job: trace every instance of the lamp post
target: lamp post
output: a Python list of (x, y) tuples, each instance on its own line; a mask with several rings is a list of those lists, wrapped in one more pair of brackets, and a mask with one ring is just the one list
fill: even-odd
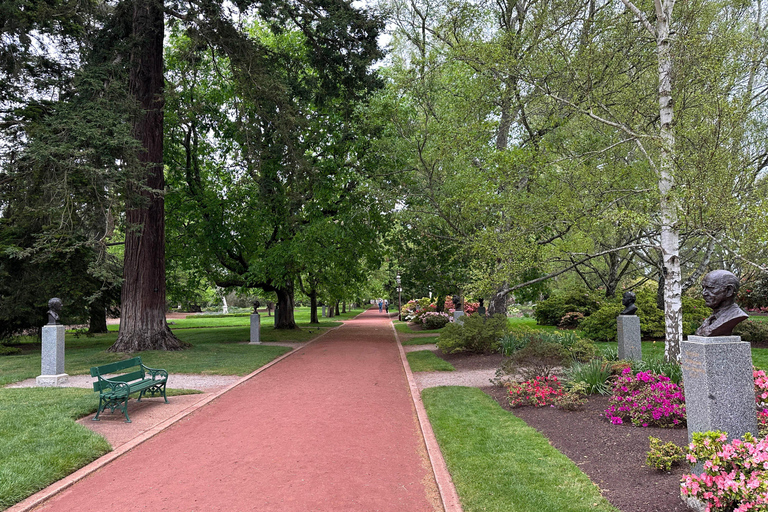
[(398, 320), (402, 322), (401, 301), (401, 277), (399, 273), (396, 276), (397, 289), (398, 293)]

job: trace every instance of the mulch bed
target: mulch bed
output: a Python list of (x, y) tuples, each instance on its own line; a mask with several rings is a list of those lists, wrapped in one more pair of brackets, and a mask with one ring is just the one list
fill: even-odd
[[(507, 389), (496, 387), (484, 387), (483, 391), (495, 399), (502, 407), (523, 420), (550, 440), (551, 444), (577, 464), (600, 489), (604, 497), (623, 512), (685, 512), (689, 510), (681, 501), (679, 487), (681, 478), (688, 466), (673, 468), (672, 472), (661, 472), (646, 466), (645, 461), (649, 446), (649, 435), (684, 447), (688, 442), (686, 429), (639, 428), (628, 425), (612, 425), (602, 414), (608, 406), (608, 397), (593, 395), (581, 411), (565, 411), (550, 407), (542, 408), (527, 407), (511, 409), (506, 399)], [(447, 360), (458, 369), (498, 368), (501, 363), (501, 355), (480, 356), (455, 354), (446, 356), (438, 351), (437, 355)]]

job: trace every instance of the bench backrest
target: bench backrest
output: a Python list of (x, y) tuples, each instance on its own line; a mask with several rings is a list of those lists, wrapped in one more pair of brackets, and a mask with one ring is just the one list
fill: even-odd
[[(137, 356), (133, 358), (95, 367), (91, 367), (90, 371), (91, 377), (96, 377), (109, 375), (109, 380), (120, 382), (130, 382), (145, 378), (145, 372), (142, 366), (141, 358)], [(98, 392), (105, 388), (109, 387), (108, 383), (98, 379), (93, 384), (94, 391)], [(123, 373), (119, 375), (112, 375), (129, 369), (128, 373)]]

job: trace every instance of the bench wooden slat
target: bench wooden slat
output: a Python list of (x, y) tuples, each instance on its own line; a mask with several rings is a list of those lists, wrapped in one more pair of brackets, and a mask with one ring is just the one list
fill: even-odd
[(100, 375), (104, 375), (118, 372), (127, 368), (141, 365), (141, 357), (135, 357), (130, 359), (115, 362), (91, 368), (90, 370), (92, 378)]

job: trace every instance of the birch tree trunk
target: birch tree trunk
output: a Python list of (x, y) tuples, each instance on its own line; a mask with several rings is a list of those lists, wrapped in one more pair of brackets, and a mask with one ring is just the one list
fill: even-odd
[(672, 85), (673, 59), (671, 49), (670, 31), (675, 0), (655, 0), (656, 22), (655, 28), (646, 17), (630, 0), (620, 0), (629, 8), (655, 39), (659, 73), (658, 94), (660, 121), (659, 137), (661, 142), (658, 166), (658, 185), (660, 196), (661, 230), (661, 246), (663, 267), (665, 318), (665, 360), (670, 361), (680, 361), (680, 343), (682, 339), (682, 310), (681, 287), (682, 279), (679, 252), (678, 203), (675, 193), (674, 160), (675, 154), (675, 135), (673, 125), (673, 108)]
[(665, 282), (664, 289), (665, 315), (665, 360), (670, 361), (680, 361), (680, 343), (682, 339), (682, 310), (681, 287), (682, 279), (679, 252), (678, 204), (675, 192), (674, 164), (675, 148), (675, 136), (672, 124), (673, 118), (672, 77), (673, 65), (670, 36), (670, 29), (674, 0), (656, 0), (656, 34), (659, 76), (659, 87), (660, 127), (661, 149), (659, 159), (659, 184), (661, 215), (661, 247)]

